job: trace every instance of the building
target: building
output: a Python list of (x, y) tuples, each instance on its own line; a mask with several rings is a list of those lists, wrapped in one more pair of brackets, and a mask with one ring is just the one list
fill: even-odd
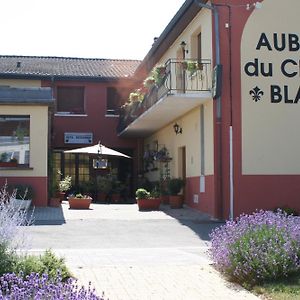
[(44, 198), (47, 202), (48, 180), (47, 162), (48, 158), (48, 143), (50, 130), (48, 123), (49, 108), (53, 107), (54, 101), (52, 97), (52, 92), (50, 88), (22, 88), (0, 87), (0, 183), (2, 187), (6, 181), (9, 185), (20, 184), (29, 184), (35, 189), (35, 204), (39, 206), (45, 205)]
[[(187, 181), (184, 192), (186, 204), (216, 217), (227, 218), (236, 216), (243, 212), (250, 213), (257, 209), (273, 209), (286, 206), (300, 210), (299, 196), (300, 192), (300, 163), (298, 157), (300, 146), (297, 127), (299, 120), (298, 104), (300, 95), (299, 84), (299, 27), (297, 23), (297, 13), (300, 7), (299, 1), (291, 0), (283, 9), (281, 0), (252, 1), (216, 0), (210, 2), (187, 0), (174, 17), (154, 44), (137, 70), (135, 75), (145, 79), (151, 72), (154, 77), (162, 70), (163, 76), (159, 83), (146, 94), (140, 107), (132, 107), (125, 115), (119, 129), (120, 137), (144, 137), (144, 150), (146, 158), (166, 147), (172, 159), (167, 166), (152, 157), (153, 165), (144, 167), (145, 176), (151, 180), (158, 180), (168, 168), (171, 177), (182, 177)], [(282, 19), (288, 22), (278, 22)]]
[[(34, 58), (0, 57), (0, 76), (2, 84), (6, 84), (6, 80), (18, 80), (28, 86), (51, 87), (54, 92), (55, 104), (52, 129), (52, 145), (55, 169), (61, 169), (66, 173), (72, 174), (78, 183), (91, 173), (91, 161), (82, 164), (81, 157), (72, 158), (65, 155), (61, 150), (78, 147), (73, 141), (82, 139), (89, 145), (91, 136), (94, 143), (101, 139), (102, 143), (135, 157), (131, 174), (146, 178), (151, 181), (160, 181), (168, 177), (183, 177), (186, 182), (184, 190), (185, 204), (219, 218), (232, 218), (244, 212), (250, 213), (257, 209), (273, 209), (286, 206), (300, 210), (300, 162), (298, 158), (300, 147), (297, 129), (299, 121), (299, 70), (300, 34), (297, 20), (300, 3), (296, 0), (289, 0), (285, 7), (280, 0), (230, 0), (222, 1), (186, 0), (149, 51), (142, 62), (118, 62), (125, 68), (119, 73), (115, 60), (87, 60), (59, 58)], [(121, 91), (123, 101), (106, 101), (107, 95), (117, 95), (115, 88)], [(131, 90), (130, 100), (118, 113), (114, 111), (124, 102)], [(61, 100), (69, 97), (71, 92), (74, 100), (70, 103)], [(26, 70), (27, 63), (33, 68), (32, 72)], [(282, 18), (289, 22), (279, 22)], [(95, 69), (93, 64), (101, 64)], [(24, 67), (23, 73), (18, 71)]]
[[(47, 111), (39, 115), (44, 118), (42, 124), (49, 124), (49, 144), (47, 138), (48, 132), (40, 136), (38, 140), (33, 141), (36, 137), (30, 132), (30, 143), (37, 143), (42, 148), (49, 149), (49, 161), (45, 155), (41, 158), (43, 165), (43, 175), (46, 181), (49, 174), (56, 181), (66, 175), (72, 175), (73, 187), (77, 187), (103, 171), (92, 168), (93, 159), (85, 155), (79, 154), (67, 154), (63, 151), (95, 144), (99, 142), (107, 146), (124, 152), (131, 156), (135, 157), (136, 139), (124, 139), (117, 136), (116, 129), (118, 122), (118, 109), (127, 99), (129, 91), (134, 84), (132, 77), (133, 73), (140, 62), (128, 60), (91, 59), (46, 57), (0, 56), (0, 85), (8, 87), (37, 88), (51, 88), (51, 98), (55, 99), (49, 115), (49, 121)], [(119, 179), (126, 179), (129, 173), (133, 179), (136, 167), (135, 160), (125, 160), (119, 168), (120, 160), (116, 158), (110, 161), (111, 167), (119, 170)], [(10, 170), (1, 170), (1, 178), (5, 178), (11, 174), (23, 174), (29, 176), (28, 172), (21, 171), (22, 165), (19, 160), (18, 167)], [(48, 189), (44, 186), (43, 193), (33, 202), (37, 205), (47, 205), (48, 195)], [(5, 107), (5, 114), (20, 114), (21, 108), (12, 101), (10, 109)], [(33, 155), (28, 163), (28, 167), (35, 169), (34, 165), (38, 157)], [(28, 106), (25, 114), (30, 113), (32, 106)], [(134, 181), (130, 179), (131, 190)], [(36, 129), (40, 126), (34, 122)], [(4, 112), (1, 107), (1, 116)], [(6, 105), (10, 104), (6, 101)]]

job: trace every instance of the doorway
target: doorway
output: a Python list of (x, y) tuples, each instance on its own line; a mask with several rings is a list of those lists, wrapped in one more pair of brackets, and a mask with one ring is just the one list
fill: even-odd
[[(178, 174), (180, 178), (182, 178), (186, 183), (186, 147), (184, 146), (179, 148), (178, 157)], [(184, 202), (185, 202), (186, 189), (185, 186), (186, 186), (185, 184), (183, 188)]]

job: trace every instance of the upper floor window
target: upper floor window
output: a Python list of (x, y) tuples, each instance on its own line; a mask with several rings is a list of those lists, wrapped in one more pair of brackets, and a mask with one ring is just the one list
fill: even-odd
[(84, 87), (57, 87), (57, 112), (61, 113), (82, 114), (85, 112), (84, 105)]
[(109, 115), (118, 115), (119, 113), (119, 108), (121, 104), (121, 97), (119, 93), (115, 87), (108, 87), (107, 89), (107, 93), (106, 110), (106, 114)]
[[(30, 141), (30, 115), (0, 115), (0, 160), (1, 166), (6, 166), (29, 165)], [(14, 163), (14, 165), (11, 164)]]

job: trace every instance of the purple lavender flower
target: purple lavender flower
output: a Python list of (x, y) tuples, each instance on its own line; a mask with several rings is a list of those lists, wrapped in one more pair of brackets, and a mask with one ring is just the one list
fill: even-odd
[(275, 213), (270, 211), (260, 211), (250, 215), (242, 215), (235, 221), (229, 221), (223, 226), (214, 230), (211, 235), (212, 245), (210, 252), (212, 258), (217, 268), (226, 274), (234, 280), (242, 283), (251, 284), (286, 276), (296, 271), (300, 271), (300, 219), (292, 216), (287, 216), (284, 212), (280, 211)]
[(41, 277), (38, 273), (32, 273), (24, 279), (12, 273), (7, 273), (0, 277), (0, 300), (25, 300), (30, 299), (37, 300), (41, 299), (66, 300), (104, 300), (104, 292), (101, 297), (96, 295), (95, 289), (92, 289), (90, 282), (87, 290), (84, 286), (80, 287), (77, 285), (77, 281), (71, 278), (66, 282), (62, 282), (59, 276), (53, 281), (48, 280), (48, 276), (44, 273)]

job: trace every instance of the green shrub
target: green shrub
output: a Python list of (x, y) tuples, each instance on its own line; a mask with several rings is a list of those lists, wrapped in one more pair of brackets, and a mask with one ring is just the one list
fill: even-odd
[(58, 258), (51, 250), (46, 250), (43, 254), (39, 256), (29, 255), (24, 256), (19, 258), (15, 265), (14, 272), (18, 275), (21, 271), (24, 276), (31, 274), (32, 272), (42, 274), (46, 273), (50, 279), (56, 279), (58, 271), (60, 272), (63, 282), (72, 276), (65, 264), (64, 258)]
[(9, 248), (5, 245), (0, 243), (0, 275), (2, 275), (5, 273), (12, 272), (14, 268), (14, 266), (16, 262), (16, 256), (14, 252), (8, 249)]
[(146, 189), (140, 188), (136, 190), (136, 198), (139, 199), (146, 199), (150, 197), (150, 194)]

